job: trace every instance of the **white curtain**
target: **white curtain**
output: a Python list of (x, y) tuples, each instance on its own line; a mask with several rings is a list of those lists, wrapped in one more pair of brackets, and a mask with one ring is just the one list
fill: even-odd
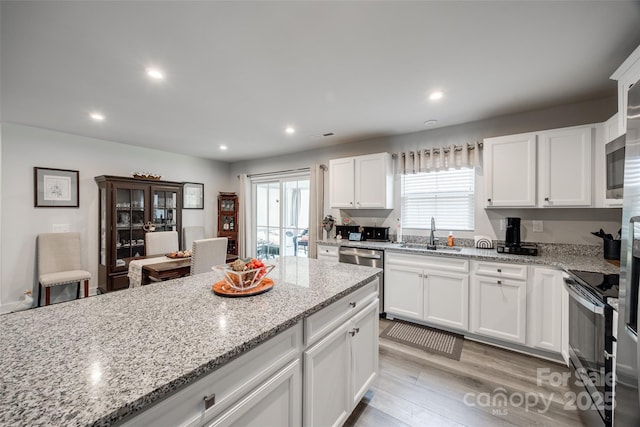
[(317, 258), (317, 250), (316, 246), (317, 240), (321, 239), (322, 233), (322, 222), (324, 207), (324, 171), (327, 166), (314, 164), (310, 168), (310, 182), (309, 231), (308, 254), (309, 258)]
[(239, 189), (239, 212), (238, 237), (239, 251), (238, 253), (240, 258), (245, 258), (251, 255), (251, 250), (254, 246), (251, 240), (252, 233), (250, 232), (252, 211), (251, 208), (251, 181), (245, 173), (238, 176), (240, 182)]
[(420, 172), (428, 172), (441, 170), (480, 167), (482, 163), (481, 158), (481, 152), (482, 144), (478, 142), (473, 143), (466, 143), (462, 145), (455, 145), (436, 147), (395, 153), (396, 161), (396, 172), (399, 174), (412, 174)]

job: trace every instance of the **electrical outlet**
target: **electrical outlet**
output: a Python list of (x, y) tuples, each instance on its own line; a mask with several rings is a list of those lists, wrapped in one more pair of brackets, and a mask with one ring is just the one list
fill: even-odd
[(69, 224), (53, 224), (52, 227), (52, 232), (69, 232)]
[(505, 219), (501, 219), (499, 220), (500, 226), (500, 230), (503, 231), (505, 230), (506, 226), (506, 221)]
[(534, 220), (533, 223), (533, 232), (543, 232), (543, 221), (541, 220)]

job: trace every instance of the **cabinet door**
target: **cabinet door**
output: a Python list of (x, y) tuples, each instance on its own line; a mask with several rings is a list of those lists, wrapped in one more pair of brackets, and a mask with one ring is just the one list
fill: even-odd
[(143, 226), (148, 218), (146, 202), (148, 191), (148, 186), (122, 183), (112, 185), (113, 198), (112, 217), (115, 221), (111, 243), (114, 247), (113, 252), (116, 256), (112, 260), (111, 271), (127, 271), (130, 258), (145, 255), (144, 240), (145, 233)]
[(390, 160), (390, 156), (385, 153), (355, 157), (355, 208), (391, 208), (388, 193), (392, 187), (388, 184), (387, 180), (391, 177), (389, 164)]
[(562, 327), (562, 293), (563, 285), (562, 272), (554, 269), (535, 267), (533, 271), (533, 277), (529, 284), (527, 301), (528, 305), (527, 318), (527, 345), (559, 353), (561, 352)]
[(338, 248), (337, 246), (330, 246), (317, 244), (317, 259), (329, 261), (337, 263), (339, 261)]
[(355, 208), (355, 162), (354, 158), (339, 159), (331, 160), (329, 173), (330, 177), (329, 189), (330, 193), (330, 208)]
[(424, 308), (424, 320), (436, 324), (468, 331), (468, 316), (469, 278), (468, 274), (458, 274), (433, 270), (426, 270), (425, 275), (424, 298), (423, 306)]
[(485, 144), (483, 152), (487, 207), (536, 207), (536, 135), (532, 133), (524, 134), (484, 139)]
[(349, 415), (350, 399), (348, 395), (349, 377), (351, 371), (347, 329), (351, 324), (345, 323), (315, 345), (304, 352), (304, 376), (305, 380), (303, 394), (303, 425), (310, 427), (341, 426)]
[(539, 198), (538, 203), (540, 207), (587, 206), (591, 206), (592, 202), (592, 127), (581, 127), (542, 132), (539, 137)]
[(386, 264), (384, 271), (385, 278), (384, 287), (384, 309), (388, 314), (417, 319), (422, 319), (423, 315), (423, 270), (419, 268)]
[(526, 281), (521, 281), (478, 276), (473, 276), (471, 287), (471, 332), (521, 344), (525, 344), (526, 326)]
[(350, 391), (351, 403), (351, 407), (355, 407), (370, 387), (378, 372), (378, 349), (379, 321), (378, 310), (379, 300), (376, 299), (356, 315), (352, 321), (352, 326), (349, 331), (352, 361), (351, 384)]
[(302, 417), (299, 398), (302, 390), (301, 368), (299, 359), (296, 359), (251, 393), (208, 425), (208, 427), (239, 426), (237, 427), (288, 426), (292, 427), (301, 426)]

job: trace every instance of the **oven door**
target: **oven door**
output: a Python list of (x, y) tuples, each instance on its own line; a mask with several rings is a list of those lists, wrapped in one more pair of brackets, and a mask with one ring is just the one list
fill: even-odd
[[(569, 354), (571, 363), (575, 371), (575, 377), (572, 382), (578, 387), (573, 389), (576, 393), (576, 403), (581, 403), (578, 408), (586, 412), (597, 412), (601, 425), (611, 425), (612, 400), (612, 367), (613, 363), (612, 348), (613, 339), (612, 334), (612, 308), (600, 300), (579, 283), (567, 278), (565, 284), (569, 294)], [(591, 398), (593, 404), (589, 410), (584, 407), (584, 397), (585, 391)]]

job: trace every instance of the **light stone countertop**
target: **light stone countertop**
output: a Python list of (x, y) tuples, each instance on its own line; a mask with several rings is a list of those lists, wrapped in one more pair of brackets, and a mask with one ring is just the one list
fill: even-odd
[(560, 250), (552, 253), (543, 253), (538, 256), (529, 256), (499, 253), (495, 249), (479, 249), (467, 247), (458, 247), (460, 251), (452, 251), (442, 247), (436, 250), (430, 250), (418, 247), (402, 247), (399, 243), (366, 241), (358, 242), (342, 240), (329, 239), (317, 242), (322, 245), (353, 247), (382, 250), (393, 252), (449, 257), (462, 257), (474, 260), (548, 266), (565, 270), (582, 270), (610, 274), (615, 274), (619, 273), (620, 268), (608, 262), (604, 258), (591, 255), (581, 255)]
[(374, 268), (289, 257), (276, 261), (276, 267), (269, 275), (276, 283), (271, 291), (248, 298), (223, 298), (212, 293), (211, 285), (222, 278), (222, 272), (213, 272), (26, 311), (0, 316), (0, 425), (61, 426), (110, 425), (168, 395), (182, 386), (213, 370), (374, 279), (382, 270)]

